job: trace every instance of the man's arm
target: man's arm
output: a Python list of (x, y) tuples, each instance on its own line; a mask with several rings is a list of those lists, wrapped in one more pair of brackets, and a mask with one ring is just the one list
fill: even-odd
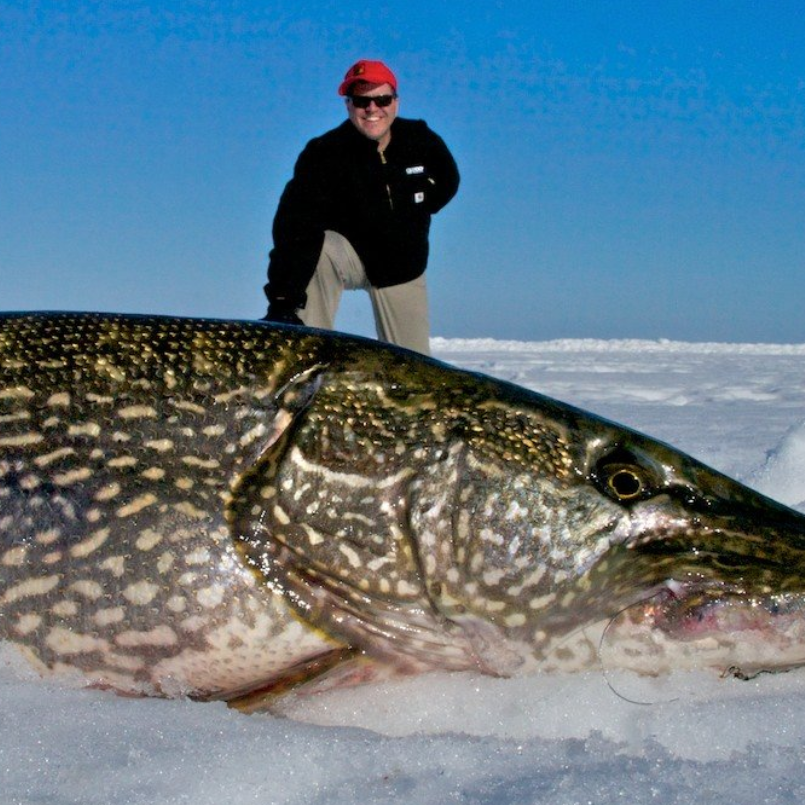
[(429, 128), (427, 132), (429, 141), (428, 152), (428, 166), (429, 180), (433, 185), (428, 197), (428, 211), (432, 214), (442, 209), (455, 195), (459, 187), (460, 177), (457, 165), (451, 153), (442, 138)]
[(324, 239), (326, 201), (327, 195), (322, 167), (312, 144), (308, 144), (296, 162), (293, 176), (283, 191), (274, 220), (272, 230), (274, 246), (269, 255), (268, 282), (264, 287), (269, 304), (268, 320), (301, 323), (294, 312), (306, 304), (305, 290), (315, 271)]

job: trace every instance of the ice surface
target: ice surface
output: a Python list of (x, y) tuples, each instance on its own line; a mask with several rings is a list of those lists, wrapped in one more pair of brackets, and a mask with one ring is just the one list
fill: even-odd
[(793, 507), (805, 509), (805, 474), (802, 469), (805, 458), (805, 422), (792, 426), (778, 444), (769, 450), (765, 464), (757, 471), (752, 474), (749, 480), (758, 490)]
[[(503, 680), (467, 674), (438, 674), (287, 702), (284, 716), (242, 716), (219, 704), (122, 698), (96, 691), (64, 688), (38, 679), (12, 654), (0, 660), (0, 803), (77, 803), (115, 805), (122, 803), (234, 803), (513, 803), (801, 803), (805, 794), (805, 671), (760, 677), (747, 683), (698, 672), (651, 679), (602, 671), (575, 676)], [(805, 346), (696, 344), (631, 341), (494, 342), (434, 340), (438, 357), (516, 382), (644, 430), (790, 504), (805, 502)]]

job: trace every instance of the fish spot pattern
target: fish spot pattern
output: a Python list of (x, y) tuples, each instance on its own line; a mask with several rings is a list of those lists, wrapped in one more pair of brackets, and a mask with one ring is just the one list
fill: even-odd
[[(540, 668), (579, 669), (595, 662), (599, 647), (625, 666), (677, 643), (677, 657), (733, 657), (735, 625), (781, 623), (772, 668), (805, 663), (801, 623), (805, 520), (659, 442), (526, 390), (365, 340), (259, 323), (85, 314), (0, 314), (0, 638), (20, 648), (40, 670), (82, 672), (89, 682), (132, 692), (225, 698), (310, 673), (315, 664), (357, 657), (401, 671), (468, 668), (504, 675)], [(612, 637), (625, 630), (627, 637), (611, 652)]]
[[(283, 334), (245, 342), (239, 326), (214, 322), (200, 329), (177, 320), (69, 315), (0, 317), (0, 624), (1, 636), (23, 647), (44, 668), (81, 670), (90, 681), (134, 692), (215, 694), (280, 674), (286, 665), (333, 644), (318, 633), (303, 627), (278, 596), (258, 584), (233, 547), (224, 513), (231, 486), (260, 455), (277, 410), (275, 394), (293, 375), (283, 356), (289, 347)], [(237, 634), (238, 652), (222, 648), (227, 630)], [(317, 343), (312, 339), (308, 359), (315, 363)]]

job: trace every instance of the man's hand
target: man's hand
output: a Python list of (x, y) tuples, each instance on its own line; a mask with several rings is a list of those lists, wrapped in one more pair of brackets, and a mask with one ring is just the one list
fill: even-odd
[(295, 325), (304, 325), (304, 323), (299, 317), (296, 312), (296, 307), (285, 300), (278, 300), (270, 303), (266, 315), (262, 320), (270, 322)]

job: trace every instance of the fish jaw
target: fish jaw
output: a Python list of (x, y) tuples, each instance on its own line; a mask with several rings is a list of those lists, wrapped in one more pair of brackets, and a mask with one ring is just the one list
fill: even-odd
[[(635, 563), (669, 575), (657, 592), (633, 608), (639, 617), (669, 649), (669, 656), (680, 655), (674, 664), (691, 664), (680, 657), (695, 657), (698, 667), (708, 666), (745, 676), (789, 669), (805, 664), (805, 543), (802, 516), (730, 480), (695, 465), (689, 475), (698, 477), (698, 494), (636, 506), (631, 518), (634, 532), (629, 542)], [(626, 621), (632, 609), (625, 609)]]
[(714, 597), (670, 583), (646, 601), (625, 609), (603, 625), (596, 642), (597, 662), (606, 669), (618, 668), (654, 676), (680, 669), (692, 670), (713, 669), (721, 675), (749, 679), (759, 674), (788, 671), (805, 665), (805, 596), (771, 596), (765, 599), (750, 599), (740, 594), (724, 594)]
[[(758, 673), (790, 670), (805, 664), (805, 557), (802, 516), (695, 463), (687, 471), (689, 477), (698, 476), (696, 487), (648, 498), (630, 507), (613, 530), (610, 548), (575, 585), (573, 618), (562, 610), (544, 613), (546, 622), (554, 624), (553, 638), (544, 652), (547, 664), (568, 669), (569, 662), (557, 663), (551, 652), (563, 642), (555, 636), (574, 629), (596, 635), (586, 658), (608, 668), (621, 668), (655, 675), (677, 669), (710, 669), (748, 679)], [(604, 611), (608, 617), (593, 624)]]

